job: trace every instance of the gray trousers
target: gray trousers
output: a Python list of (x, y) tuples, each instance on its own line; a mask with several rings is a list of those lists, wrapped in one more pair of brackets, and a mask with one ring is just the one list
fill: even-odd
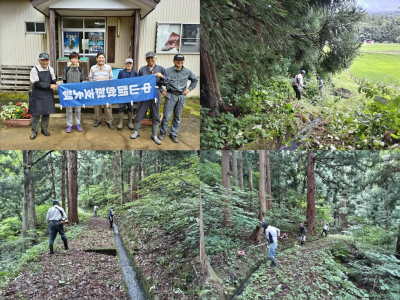
[(72, 114), (73, 108), (75, 109), (75, 125), (79, 125), (80, 124), (81, 112), (81, 106), (77, 106), (75, 107), (66, 107), (66, 112), (67, 126), (71, 126), (73, 125)]
[(166, 99), (164, 104), (163, 117), (160, 130), (160, 134), (166, 134), (168, 128), (168, 124), (173, 112), (174, 115), (170, 131), (170, 135), (175, 136), (178, 134), (179, 130), (181, 113), (185, 104), (186, 95), (174, 95), (167, 93)]
[(159, 124), (160, 124), (160, 119), (159, 112), (160, 102), (161, 102), (158, 98), (156, 102), (153, 98), (152, 100), (149, 100), (137, 102), (137, 109), (135, 119), (135, 123), (141, 122), (141, 121), (145, 116), (149, 107), (150, 107), (150, 114), (154, 123)]
[[(39, 125), (40, 115), (36, 116), (32, 116), (32, 132), (34, 132), (38, 133), (39, 129)], [(41, 128), (41, 130), (46, 130), (48, 129), (49, 119), (50, 115), (48, 114), (46, 115), (42, 115)]]

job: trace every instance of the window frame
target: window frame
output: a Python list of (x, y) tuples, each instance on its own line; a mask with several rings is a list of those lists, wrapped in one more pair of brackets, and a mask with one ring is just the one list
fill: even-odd
[[(24, 22), (25, 26), (25, 34), (45, 34), (47, 33), (46, 28), (46, 21), (26, 21)], [(44, 24), (44, 31), (37, 31), (36, 29), (36, 25), (37, 23), (41, 23)], [(27, 23), (33, 23), (35, 28), (35, 31), (27, 31)]]
[[(156, 25), (155, 45), (155, 50), (154, 52), (158, 55), (165, 55), (184, 54), (189, 55), (191, 54), (196, 55), (200, 55), (200, 51), (198, 52), (181, 52), (182, 42), (182, 35), (183, 29), (183, 25), (193, 25), (191, 24), (199, 25), (199, 31), (200, 29), (200, 23), (196, 22), (157, 22)], [(159, 25), (167, 25), (165, 24), (172, 25), (180, 25), (180, 32), (179, 49), (178, 53), (158, 52), (157, 51), (157, 38)], [(200, 37), (195, 39), (198, 40), (199, 46), (200, 44)]]

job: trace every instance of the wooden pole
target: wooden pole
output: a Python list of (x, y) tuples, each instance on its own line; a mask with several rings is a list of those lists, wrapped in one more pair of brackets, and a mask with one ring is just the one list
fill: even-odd
[(55, 19), (55, 13), (53, 9), (50, 9), (49, 11), (50, 23), (50, 64), (54, 71), (57, 80), (57, 72), (56, 59), (57, 61), (56, 52), (56, 38)]
[(140, 24), (140, 10), (135, 10), (134, 25), (133, 44), (132, 54), (133, 62), (133, 69), (137, 71), (138, 71), (138, 62), (139, 44)]

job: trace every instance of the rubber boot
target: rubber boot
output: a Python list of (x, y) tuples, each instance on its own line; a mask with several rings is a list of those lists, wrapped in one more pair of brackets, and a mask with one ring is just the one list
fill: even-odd
[(32, 133), (30, 137), (31, 140), (35, 139), (39, 130), (39, 119), (33, 118), (32, 118)]
[(49, 244), (50, 252), (49, 254), (54, 254), (53, 247), (54, 246)]
[(154, 122), (152, 122), (152, 135), (151, 137), (156, 144), (159, 145), (161, 144), (161, 142), (158, 138), (157, 135), (159, 126), (160, 125)]
[(49, 121), (50, 116), (48, 114), (45, 118), (45, 116), (42, 116), (41, 125), (41, 133), (42, 133), (46, 136), (50, 136), (50, 134), (47, 129), (48, 129)]
[(118, 131), (119, 130), (122, 130), (123, 126), (123, 124), (124, 112), (119, 112), (119, 122), (117, 126)]
[(130, 136), (131, 139), (135, 139), (140, 136), (141, 121), (139, 122), (135, 122), (134, 128), (135, 132)]
[(273, 259), (271, 259), (271, 263), (272, 267), (278, 267), (278, 265), (275, 258)]
[(67, 239), (66, 241), (63, 241), (65, 250), (69, 250), (68, 243)]
[(133, 112), (132, 112), (128, 110), (128, 124), (127, 122), (128, 127), (130, 130), (134, 130), (133, 123), (132, 125), (132, 120)]

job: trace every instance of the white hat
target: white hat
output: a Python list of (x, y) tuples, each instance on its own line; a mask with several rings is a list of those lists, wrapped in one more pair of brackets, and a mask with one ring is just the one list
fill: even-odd
[(125, 63), (129, 63), (127, 62), (133, 63), (133, 60), (131, 58), (127, 58), (125, 61)]

